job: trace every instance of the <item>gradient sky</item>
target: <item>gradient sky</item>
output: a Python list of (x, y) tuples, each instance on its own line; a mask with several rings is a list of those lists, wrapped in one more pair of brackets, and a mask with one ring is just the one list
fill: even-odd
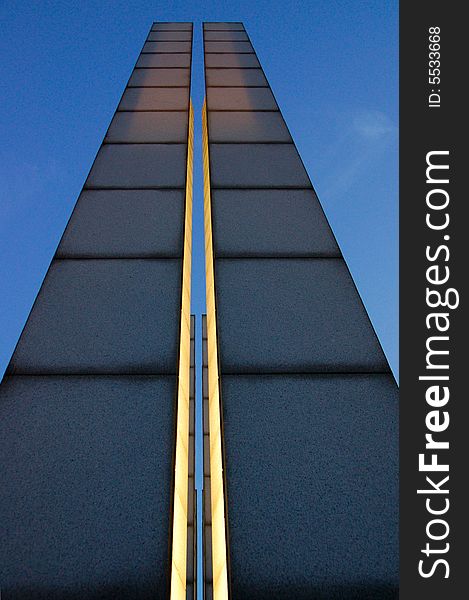
[(315, 1), (293, 2), (258, 0), (194, 2), (146, 2), (93, 0), (84, 2), (3, 1), (0, 8), (2, 35), (0, 41), (1, 62), (0, 163), (0, 378), (4, 371), (65, 226), (153, 20), (194, 22), (193, 95), (196, 119), (195, 222), (193, 312), (200, 315), (204, 311), (202, 210), (201, 136), (200, 118), (203, 95), (202, 21), (243, 21), (252, 41), (394, 371), (397, 376), (398, 162), (398, 10), (396, 1)]

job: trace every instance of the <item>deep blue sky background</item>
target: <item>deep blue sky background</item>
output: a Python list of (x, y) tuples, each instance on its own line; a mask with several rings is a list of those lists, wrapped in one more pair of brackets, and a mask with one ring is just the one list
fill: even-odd
[(189, 2), (135, 2), (128, 0), (73, 2), (3, 1), (0, 10), (2, 33), (0, 40), (1, 65), (0, 158), (0, 377), (7, 364), (69, 216), (153, 20), (192, 20), (195, 25), (192, 93), (196, 117), (195, 226), (193, 311), (198, 315), (204, 310), (200, 114), (203, 97), (202, 20), (239, 20), (244, 22), (379, 336), (393, 368), (397, 374), (397, 190), (398, 162), (397, 2), (388, 0), (283, 2), (278, 0)]

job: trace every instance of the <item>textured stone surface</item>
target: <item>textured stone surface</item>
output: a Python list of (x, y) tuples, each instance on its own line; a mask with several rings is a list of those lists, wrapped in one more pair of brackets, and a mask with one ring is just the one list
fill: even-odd
[(191, 31), (194, 25), (190, 22), (174, 22), (170, 23), (166, 22), (155, 22), (152, 27), (152, 31)]
[(246, 110), (252, 111), (259, 110), (277, 110), (277, 105), (270, 88), (206, 88), (207, 102), (208, 110), (235, 110), (233, 111)]
[(186, 170), (186, 144), (136, 144), (116, 145), (110, 144), (101, 146), (84, 187), (99, 188), (144, 188), (161, 187), (165, 188), (178, 187), (183, 188), (185, 184)]
[(395, 383), (391, 375), (360, 376), (225, 376), (222, 380), (231, 570), (233, 599), (338, 599), (367, 599), (398, 598), (398, 397)]
[(212, 209), (216, 257), (227, 256), (340, 256), (339, 250), (313, 190), (215, 190), (212, 194)]
[(0, 499), (0, 520), (1, 524), (0, 564), (2, 595), (6, 598), (43, 600), (73, 598), (139, 599), (164, 598), (167, 591), (168, 549), (175, 385), (175, 377), (26, 377), (7, 378), (0, 388), (0, 477), (2, 484)]
[(225, 41), (216, 42), (212, 41), (206, 41), (204, 45), (206, 52), (223, 53), (243, 53), (245, 52), (250, 53), (254, 52), (253, 48), (250, 42), (236, 41), (233, 42)]
[(209, 31), (225, 31), (223, 30), (236, 31), (238, 30), (243, 31), (245, 26), (240, 22), (205, 22), (203, 25), (204, 30)]
[(205, 56), (205, 63), (206, 67), (211, 68), (221, 67), (222, 68), (259, 68), (260, 66), (258, 59), (254, 54), (213, 54), (207, 53)]
[(192, 33), (189, 29), (188, 31), (155, 31), (150, 33), (148, 37), (148, 41), (191, 41), (192, 37)]
[(204, 39), (207, 41), (249, 41), (247, 34), (243, 31), (213, 31), (207, 30), (204, 34)]
[(146, 52), (151, 53), (155, 52), (158, 53), (166, 53), (173, 52), (178, 53), (191, 52), (191, 42), (173, 42), (167, 41), (153, 42), (149, 41), (144, 44), (142, 52)]
[(184, 192), (164, 190), (113, 190), (111, 191), (85, 191), (81, 194), (57, 251), (57, 257), (122, 257), (181, 256), (182, 250), (184, 207)]
[(219, 142), (292, 142), (291, 137), (280, 112), (263, 112), (241, 111), (239, 112), (210, 112), (208, 119), (210, 132), (210, 139), (212, 143)]
[(235, 69), (237, 68), (223, 69), (207, 68), (205, 73), (206, 75), (206, 84), (208, 87), (213, 86), (219, 86), (228, 87), (232, 86), (249, 87), (265, 87), (269, 86), (261, 69)]
[(189, 86), (190, 82), (190, 73), (189, 69), (171, 69), (173, 68), (147, 69), (143, 68), (134, 70), (130, 78), (128, 85), (129, 87), (174, 86)]
[(180, 293), (181, 261), (177, 259), (140, 259), (117, 260), (68, 260), (54, 261), (44, 282), (12, 359), (14, 373), (172, 373), (176, 372), (180, 305)]
[(388, 366), (343, 259), (217, 259), (216, 265), (217, 307), (219, 341), (222, 372), (311, 372), (388, 371)]
[(133, 143), (164, 143), (169, 142), (176, 143), (185, 143), (187, 138), (188, 126), (188, 116), (187, 112), (175, 112), (152, 111), (150, 112), (116, 112), (105, 138), (105, 142), (112, 143), (118, 142)]
[(145, 110), (181, 110), (186, 111), (189, 99), (189, 88), (127, 88), (124, 93), (118, 109), (119, 111), (128, 110), (132, 111)]
[(173, 53), (167, 54), (141, 54), (137, 60), (136, 67), (141, 68), (170, 68), (172, 67), (179, 68), (183, 67), (190, 68), (191, 56), (189, 53), (183, 53), (179, 54)]
[(210, 143), (210, 171), (212, 187), (238, 187), (242, 188), (269, 187), (275, 188), (310, 187), (310, 182), (296, 149), (293, 144), (218, 144)]

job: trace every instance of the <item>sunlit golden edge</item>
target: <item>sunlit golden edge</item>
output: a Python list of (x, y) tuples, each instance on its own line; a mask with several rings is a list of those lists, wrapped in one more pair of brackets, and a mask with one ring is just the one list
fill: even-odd
[(226, 541), (225, 506), (224, 498), (220, 407), (216, 320), (215, 309), (214, 266), (212, 235), (211, 202), (207, 120), (206, 102), (204, 101), (202, 117), (203, 123), (203, 154), (204, 176), (204, 219), (206, 270), (206, 297), (208, 364), (210, 464), (212, 533), (212, 556), (213, 596), (214, 600), (228, 600), (227, 552)]
[(186, 600), (188, 501), (188, 491), (189, 479), (188, 475), (189, 461), (189, 407), (190, 379), (190, 303), (191, 279), (192, 212), (193, 154), (193, 128), (194, 120), (192, 103), (190, 101), (187, 164), (185, 214), (181, 311), (180, 343), (177, 400), (176, 446), (175, 459), (173, 520), (172, 545), (171, 579), (170, 596), (171, 600)]

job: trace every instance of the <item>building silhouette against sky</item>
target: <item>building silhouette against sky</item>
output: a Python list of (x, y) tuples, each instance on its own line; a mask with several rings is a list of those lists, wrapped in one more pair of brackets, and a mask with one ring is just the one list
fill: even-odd
[(0, 390), (0, 437), (2, 441), (1, 548), (1, 589), (3, 598), (165, 598), (172, 588), (172, 597), (180, 598), (193, 589), (193, 552), (186, 540), (193, 538), (193, 492), (193, 468), (189, 463), (189, 428), (193, 429), (193, 418), (189, 424), (190, 364), (190, 292), (193, 117), (190, 102), (192, 23), (153, 25), (89, 174), (14, 353)]
[[(0, 387), (0, 437), (2, 441), (0, 587), (3, 598), (194, 598), (199, 590), (206, 599), (396, 598), (398, 583), (398, 390), (379, 342), (244, 27), (241, 23), (205, 23), (203, 27), (206, 95), (203, 118), (204, 208), (207, 315), (195, 325), (190, 313), (191, 271), (193, 114), (190, 102), (192, 23), (154, 23), (70, 219)], [(202, 389), (203, 441), (196, 450), (203, 458), (204, 494), (199, 516), (204, 543), (196, 544), (194, 338), (203, 342)], [(203, 565), (203, 579), (197, 583), (197, 557)]]
[(205, 528), (212, 539), (214, 597), (226, 597), (226, 587), (233, 599), (296, 598), (396, 598), (398, 581), (398, 391), (391, 371), (248, 36), (241, 23), (205, 23), (204, 30), (206, 105), (204, 113), (205, 221), (207, 260), (208, 399), (211, 494), (211, 528)]

